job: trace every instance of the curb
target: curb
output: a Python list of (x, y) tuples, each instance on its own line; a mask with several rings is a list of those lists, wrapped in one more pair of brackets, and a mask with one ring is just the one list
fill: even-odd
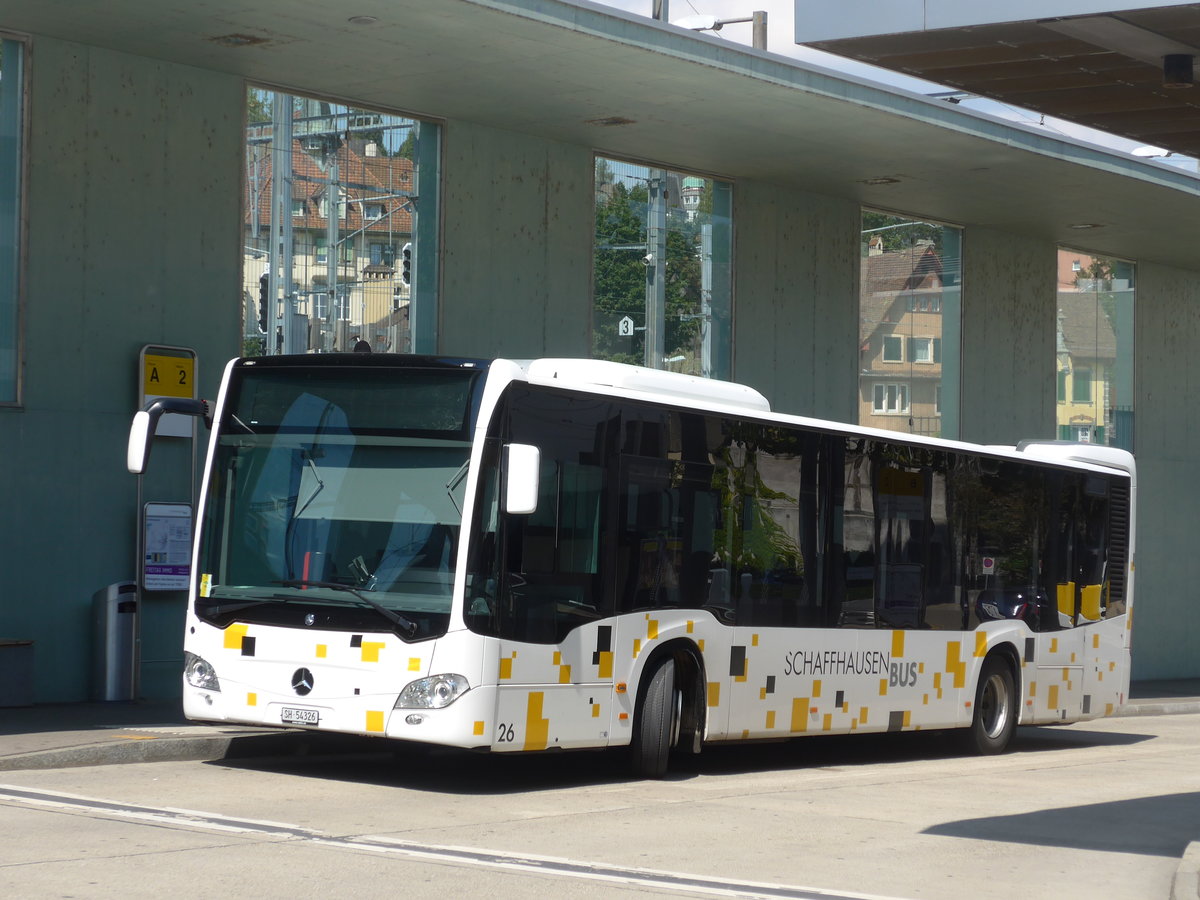
[(206, 761), (295, 754), (305, 741), (297, 732), (143, 738), (124, 741), (110, 741), (67, 748), (31, 752), (0, 758), (0, 771), (12, 771), (153, 762)]
[(1197, 900), (1200, 896), (1200, 841), (1194, 841), (1188, 845), (1174, 877), (1170, 899), (1175, 900)]
[(1148, 716), (1200, 713), (1200, 699), (1174, 701), (1168, 700), (1146, 701), (1136, 701), (1118, 707), (1111, 716), (1115, 717)]

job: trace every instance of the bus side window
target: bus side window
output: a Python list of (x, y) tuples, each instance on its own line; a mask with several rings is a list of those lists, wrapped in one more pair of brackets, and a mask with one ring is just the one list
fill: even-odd
[(679, 605), (680, 577), (684, 553), (684, 542), (677, 529), (680, 513), (680, 495), (671, 485), (671, 465), (667, 460), (622, 456), (619, 481), (621, 487), (619, 541), (624, 564), (624, 580), (619, 590), (618, 605), (623, 610)]
[(498, 533), (500, 521), (499, 512), (499, 441), (490, 437), (484, 449), (480, 479), (481, 499), (477, 512), (479, 522), (469, 561), (465, 611), (466, 624), (471, 630), (481, 634), (499, 634), (501, 610), (498, 597), (499, 549)]
[(1080, 596), (1079, 612), (1081, 624), (1098, 621), (1106, 616), (1108, 525), (1109, 517), (1108, 484), (1103, 477), (1096, 475), (1087, 475), (1085, 480), (1081, 503), (1082, 508), (1078, 523), (1081, 534), (1077, 544), (1077, 554), (1076, 565)]
[(1053, 477), (1053, 497), (1050, 508), (1047, 555), (1050, 565), (1045, 577), (1048, 600), (1040, 625), (1042, 630), (1057, 630), (1075, 627), (1078, 610), (1078, 574), (1076, 560), (1079, 535), (1074, 523), (1078, 514), (1079, 486), (1077, 477), (1064, 474)]
[(834, 439), (836, 451), (832, 461), (835, 476), (840, 468), (843, 479), (841, 486), (833, 486), (842, 499), (834, 508), (834, 549), (840, 549), (841, 564), (833, 569), (831, 586), (834, 622), (837, 627), (854, 628), (870, 628), (875, 626), (875, 599), (874, 592), (876, 559), (875, 540), (875, 513), (871, 482), (871, 468), (867, 441), (863, 439)]
[(741, 500), (741, 549), (735, 589), (737, 596), (737, 619), (739, 624), (790, 627), (824, 624), (824, 610), (821, 600), (821, 557), (817, 549), (818, 519), (816, 485), (820, 439), (799, 429), (760, 427), (742, 456), (743, 474), (734, 480), (748, 493)]
[(604, 462), (611, 415), (609, 403), (591, 398), (575, 397), (531, 386), (514, 388), (510, 396), (510, 440), (539, 447), (540, 461), (537, 509), (529, 514), (503, 514), (501, 542), (503, 546), (501, 605), (506, 611), (501, 634), (520, 640), (543, 643), (561, 642), (572, 629), (605, 616), (602, 565), (602, 526), (608, 480)]
[(710, 604), (712, 574), (719, 565), (715, 560), (714, 539), (720, 514), (720, 496), (714, 485), (714, 468), (710, 459), (710, 434), (720, 432), (718, 419), (685, 412), (650, 410), (630, 403), (621, 408), (620, 451), (615, 469), (617, 481), (616, 502), (611, 517), (615, 606), (619, 612), (664, 607), (701, 608)]

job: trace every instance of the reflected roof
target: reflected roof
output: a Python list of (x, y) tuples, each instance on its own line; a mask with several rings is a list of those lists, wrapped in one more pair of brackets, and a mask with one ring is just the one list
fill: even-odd
[[(927, 4), (927, 16), (881, 22), (878, 17), (863, 16), (855, 3), (829, 4), (820, 0), (801, 0), (797, 5), (797, 40), (809, 46), (1129, 138), (1137, 142), (1194, 157), (1200, 156), (1200, 87), (1165, 87), (1163, 56), (1174, 54), (1200, 56), (1200, 3), (1141, 6), (1092, 2), (1024, 3), (1026, 15), (1017, 15), (1005, 4), (967, 2), (943, 19), (937, 19)], [(1114, 6), (1126, 6), (1096, 14), (1054, 15), (1063, 9)], [(807, 14), (825, 11), (824, 22), (816, 22)], [(1043, 8), (1042, 16), (1028, 15)]]

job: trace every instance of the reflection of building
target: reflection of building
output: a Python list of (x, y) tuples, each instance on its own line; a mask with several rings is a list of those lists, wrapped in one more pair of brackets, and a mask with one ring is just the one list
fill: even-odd
[(682, 178), (682, 205), (689, 219), (694, 220), (699, 212), (704, 192), (704, 179), (692, 176)]
[(1132, 323), (1132, 286), (1126, 272), (1114, 271), (1122, 264), (1064, 249), (1059, 251), (1058, 306), (1056, 341), (1056, 431), (1059, 439), (1104, 443), (1131, 449), (1132, 421), (1131, 388), (1128, 359), (1122, 363), (1118, 336), (1124, 329), (1129, 340)]
[[(380, 155), (379, 145), (372, 141), (339, 142), (331, 158), (321, 146), (307, 147), (303, 135), (293, 140), (290, 203), (292, 238), (291, 284), (280, 288), (295, 298), (294, 313), (307, 317), (309, 350), (350, 349), (359, 335), (377, 350), (398, 350), (407, 348), (407, 305), (411, 287), (402, 276), (402, 248), (412, 240), (412, 218), (408, 201), (413, 189), (413, 163), (406, 157)], [(270, 145), (251, 143), (246, 178), (244, 261), (243, 268), (246, 336), (257, 336), (259, 280), (267, 266), (270, 241), (271, 189), (274, 175)], [(330, 259), (330, 208), (336, 218), (335, 245)], [(336, 202), (331, 205), (331, 168), (336, 161)], [(273, 328), (282, 309), (274, 309), (269, 317)]]
[(929, 435), (940, 435), (942, 358), (943, 265), (931, 241), (918, 241), (914, 247), (900, 251), (884, 251), (880, 241), (874, 241), (861, 261), (859, 422), (886, 429)]

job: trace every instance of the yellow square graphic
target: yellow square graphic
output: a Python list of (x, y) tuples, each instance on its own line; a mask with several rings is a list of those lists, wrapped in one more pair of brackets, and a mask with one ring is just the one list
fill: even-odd
[(387, 645), (383, 642), (373, 642), (363, 641), (361, 645), (361, 658), (363, 662), (379, 662), (380, 651)]

